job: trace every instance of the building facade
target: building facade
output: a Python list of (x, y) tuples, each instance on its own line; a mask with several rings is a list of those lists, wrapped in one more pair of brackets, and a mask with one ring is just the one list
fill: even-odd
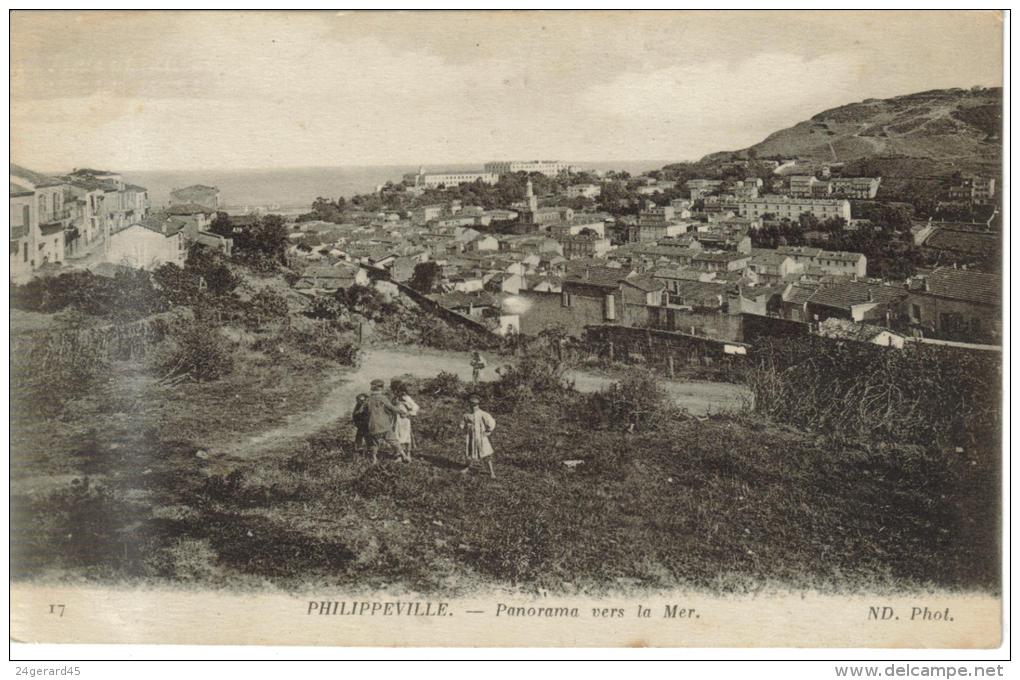
[(421, 168), (418, 173), (405, 174), (403, 178), (404, 182), (415, 187), (436, 188), (457, 185), (479, 181), (492, 185), (496, 184), (499, 178), (498, 174), (489, 172), (467, 172), (461, 171), (439, 172), (426, 172)]
[(845, 199), (832, 199), (800, 198), (772, 195), (768, 195), (754, 199), (737, 199), (734, 203), (741, 217), (755, 219), (770, 215), (779, 220), (786, 219), (793, 221), (798, 220), (802, 214), (807, 213), (822, 221), (834, 218), (840, 218), (849, 223), (851, 216), (850, 202)]
[(497, 161), (484, 163), (484, 172), (499, 175), (510, 174), (518, 172), (537, 173), (552, 177), (571, 170), (572, 168), (569, 163), (553, 160), (543, 160), (521, 161)]

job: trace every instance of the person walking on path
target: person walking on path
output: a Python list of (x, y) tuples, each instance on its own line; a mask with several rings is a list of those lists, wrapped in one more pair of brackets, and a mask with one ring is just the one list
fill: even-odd
[(484, 359), (481, 355), (479, 351), (475, 350), (473, 353), (470, 365), (472, 368), (472, 379), (473, 383), (477, 383), (479, 380), (481, 372), (487, 365)]
[(489, 438), (495, 427), (495, 421), (492, 415), (480, 408), (480, 400), (476, 395), (469, 398), (470, 411), (463, 416), (461, 423), (461, 429), (466, 431), (465, 450), (467, 460), (466, 465), (461, 471), (462, 475), (469, 472), (474, 461), (484, 461), (488, 468), (491, 479), (495, 479), (495, 475), (492, 461), (493, 449)]
[(399, 460), (408, 462), (409, 458), (398, 441), (394, 433), (394, 422), (399, 412), (397, 408), (383, 392), (385, 382), (379, 379), (375, 379), (370, 382), (371, 390), (369, 396), (361, 406), (361, 410), (367, 419), (368, 439), (368, 446), (372, 454), (373, 464), (378, 464), (378, 449), (383, 446), (395, 452)]
[(353, 408), (352, 419), (356, 432), (354, 442), (352, 458), (356, 457), (358, 452), (368, 447), (369, 436), (367, 412), (363, 406), (370, 396), (364, 392), (357, 395), (354, 410)]
[(414, 439), (411, 420), (419, 414), (420, 408), (408, 393), (407, 385), (401, 381), (395, 380), (390, 383), (394, 398), (394, 403), (398, 412), (394, 425), (394, 433), (398, 442), (404, 449), (409, 460), (414, 449)]

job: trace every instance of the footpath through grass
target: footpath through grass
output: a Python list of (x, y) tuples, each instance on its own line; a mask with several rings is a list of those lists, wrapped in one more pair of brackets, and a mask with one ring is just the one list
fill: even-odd
[[(352, 432), (345, 421), (253, 460), (225, 460), (203, 452), (209, 441), (264, 427), (314, 404), (326, 388), (315, 380), (317, 366), (240, 367), (229, 379), (164, 389), (136, 376), (137, 389), (118, 392), (125, 403), (110, 407), (98, 396), (72, 401), (44, 435), (41, 416), (21, 412), (14, 422), (12, 578), (194, 583), (204, 587), (269, 587), (304, 589), (335, 585), (363, 591), (384, 586), (418, 591), (465, 592), (479, 585), (594, 593), (630, 588), (688, 587), (737, 592), (767, 586), (845, 591), (926, 588), (998, 590), (998, 469), (996, 452), (976, 449), (957, 453), (906, 445), (830, 445), (823, 439), (748, 416), (685, 417), (659, 401), (653, 379), (639, 378), (609, 394), (585, 395), (555, 387), (557, 377), (528, 366), (478, 390), (495, 419), (496, 478), (456, 474), (463, 442), (457, 425), (467, 388), (452, 376), (414, 382), (415, 397), (424, 410), (417, 422), (418, 462), (371, 466), (365, 458), (351, 459)], [(28, 490), (17, 480), (51, 474), (57, 483)], [(132, 371), (120, 365), (122, 386)]]

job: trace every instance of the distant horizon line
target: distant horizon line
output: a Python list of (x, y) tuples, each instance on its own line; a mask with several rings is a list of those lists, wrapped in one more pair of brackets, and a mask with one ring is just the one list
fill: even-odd
[[(461, 162), (451, 161), (443, 163), (421, 162), (320, 165), (299, 165), (254, 167), (229, 167), (155, 168), (135, 168), (123, 169), (112, 166), (107, 167), (103, 164), (84, 164), (58, 170), (34, 170), (40, 173), (49, 175), (73, 172), (75, 168), (96, 168), (120, 174), (143, 172), (150, 173), (232, 172), (245, 172), (252, 173), (297, 170), (307, 170), (349, 168), (396, 168), (422, 166), (428, 168), (434, 168), (442, 166), (463, 166), (476, 165), (483, 171), (485, 163), (496, 162), (508, 162), (504, 160), (490, 160), (485, 162), (465, 161)], [(625, 164), (644, 163), (661, 163), (665, 164), (687, 162), (693, 162), (698, 159), (636, 158), (638, 159), (579, 160), (553, 161), (579, 165), (587, 163), (603, 165), (617, 163)], [(11, 161), (12, 164), (31, 169), (30, 165), (19, 162)], [(509, 159), (524, 162), (534, 161), (519, 159)]]

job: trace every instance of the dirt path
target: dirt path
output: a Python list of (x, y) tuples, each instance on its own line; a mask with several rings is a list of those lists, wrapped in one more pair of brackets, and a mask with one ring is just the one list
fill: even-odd
[[(286, 424), (241, 441), (219, 452), (230, 457), (249, 458), (283, 443), (314, 434), (351, 412), (356, 394), (368, 391), (368, 383), (374, 378), (381, 378), (387, 381), (398, 376), (408, 374), (423, 378), (432, 377), (443, 371), (454, 373), (463, 380), (470, 381), (471, 371), (468, 354), (421, 349), (373, 348), (365, 353), (360, 368), (342, 373), (338, 383), (315, 410), (290, 416)], [(666, 381), (667, 390), (679, 404), (696, 415), (742, 408), (748, 391), (740, 386), (722, 383)], [(574, 381), (576, 389), (582, 392), (593, 392), (604, 388), (615, 381), (611, 378), (579, 370), (567, 371), (567, 378)], [(490, 363), (482, 373), (481, 380), (493, 380), (496, 376), (495, 369), (506, 363), (490, 359)]]

